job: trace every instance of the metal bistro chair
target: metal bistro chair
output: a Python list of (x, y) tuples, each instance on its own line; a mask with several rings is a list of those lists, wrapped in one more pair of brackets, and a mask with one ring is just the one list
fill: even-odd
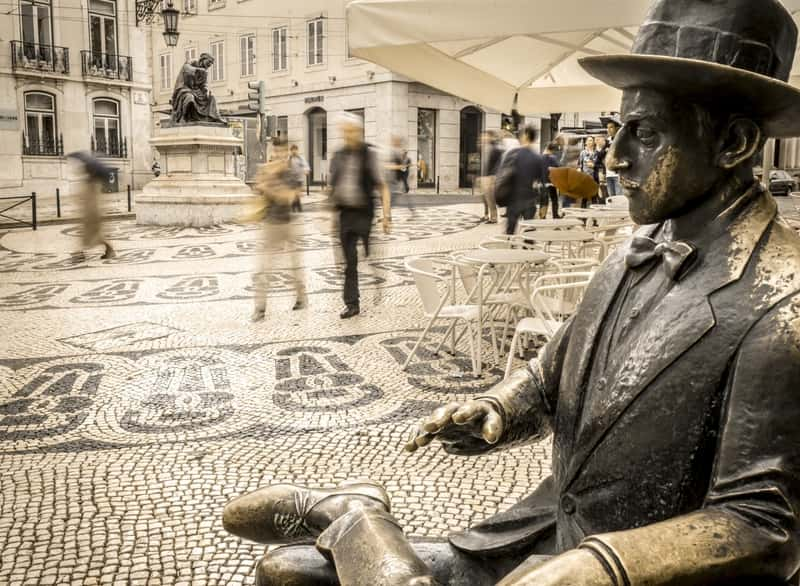
[[(413, 276), (422, 303), (425, 316), (428, 322), (401, 369), (406, 370), (414, 356), (436, 322), (440, 320), (452, 321), (452, 328), (459, 322), (463, 322), (465, 326), (474, 376), (479, 376), (481, 368), (481, 332), (479, 307), (476, 303), (460, 304), (452, 302), (454, 293), (452, 289), (455, 281), (453, 275), (455, 267), (444, 259), (421, 258), (417, 257), (405, 261), (405, 267)], [(450, 333), (456, 330), (448, 328), (438, 346), (437, 353)], [(447, 271), (437, 271), (437, 264), (447, 266)], [(453, 337), (454, 346), (456, 341)]]
[(531, 306), (535, 315), (521, 319), (516, 327), (509, 350), (505, 373), (506, 379), (510, 374), (515, 352), (519, 349), (521, 358), (524, 344), (520, 344), (521, 337), (541, 335), (550, 340), (562, 325), (577, 308), (589, 283), (593, 276), (594, 272), (566, 272), (540, 276), (535, 283), (531, 296)]

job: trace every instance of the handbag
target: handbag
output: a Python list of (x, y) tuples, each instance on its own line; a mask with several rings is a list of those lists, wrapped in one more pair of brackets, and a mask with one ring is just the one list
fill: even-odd
[(515, 164), (517, 156), (516, 149), (505, 155), (497, 172), (495, 184), (495, 202), (498, 207), (507, 207), (511, 201), (514, 186), (515, 172)]

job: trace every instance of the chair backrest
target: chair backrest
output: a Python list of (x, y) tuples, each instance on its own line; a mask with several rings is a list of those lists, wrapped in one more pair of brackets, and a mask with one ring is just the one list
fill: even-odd
[(447, 294), (440, 293), (439, 287), (439, 283), (446, 282), (445, 278), (435, 272), (435, 266), (434, 259), (417, 257), (405, 260), (405, 267), (412, 275), (422, 303), (426, 315), (431, 315), (437, 312), (441, 305)]
[(545, 322), (561, 323), (567, 319), (575, 310), (581, 301), (586, 289), (594, 275), (594, 272), (563, 272), (565, 273), (544, 274), (535, 281), (531, 296), (531, 304), (538, 316)]
[(477, 293), (477, 287), (479, 271), (478, 266), (463, 259), (463, 253), (457, 252), (451, 254), (450, 258), (457, 271), (457, 272), (467, 296), (466, 303), (472, 303)]

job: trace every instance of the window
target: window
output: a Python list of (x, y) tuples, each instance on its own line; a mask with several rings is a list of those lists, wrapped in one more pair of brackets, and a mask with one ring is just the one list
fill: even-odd
[(161, 91), (166, 91), (172, 88), (172, 53), (160, 54), (160, 87)]
[(278, 116), (276, 123), (276, 132), (275, 136), (280, 138), (284, 140), (284, 141), (288, 140), (288, 116)]
[(361, 109), (357, 109), (347, 110), (350, 114), (352, 114), (361, 118), (361, 140), (364, 141), (365, 137), (365, 111), (362, 107)]
[(224, 40), (210, 43), (210, 53), (214, 60), (214, 63), (211, 68), (211, 75), (210, 77), (212, 82), (221, 81), (225, 79), (224, 61), (225, 57), (224, 44)]
[(51, 4), (49, 0), (22, 0), (20, 3), (20, 9), (22, 29), (22, 39), (23, 43), (35, 45), (50, 45), (52, 36), (51, 33)]
[(273, 71), (285, 71), (288, 69), (287, 54), (287, 27), (283, 27), (272, 29), (272, 41), (273, 63), (272, 67)]
[(185, 14), (197, 14), (197, 5), (196, 0), (183, 0), (183, 10)]
[(309, 66), (322, 64), (324, 61), (324, 18), (318, 18), (307, 22), (307, 63)]
[(123, 157), (123, 146), (120, 136), (120, 128), (119, 105), (117, 101), (109, 99), (93, 99), (94, 145), (94, 149), (96, 153), (111, 157)]
[(256, 51), (256, 36), (253, 34), (249, 34), (240, 37), (240, 57), (241, 69), (240, 73), (241, 77), (253, 76), (255, 73)]
[(21, 0), (20, 9), (22, 36), (22, 59), (26, 62), (33, 65), (53, 62), (52, 31), (51, 17), (52, 13), (50, 0)]
[(88, 57), (90, 61), (89, 66), (94, 72), (105, 72), (111, 77), (118, 68), (116, 30), (116, 6), (114, 1), (104, 0), (89, 0), (89, 32), (91, 52)]
[(193, 47), (185, 49), (185, 61), (186, 63), (190, 63), (196, 60), (197, 58), (197, 49)]
[(418, 145), (417, 176), (419, 186), (434, 186), (435, 166), (436, 130), (436, 110), (420, 109), (418, 111), (418, 120), (417, 141)]
[(50, 94), (39, 92), (29, 92), (24, 95), (25, 115), (25, 134), (24, 154), (37, 155), (60, 155), (60, 149), (56, 139), (57, 133), (57, 128), (55, 110), (55, 97)]

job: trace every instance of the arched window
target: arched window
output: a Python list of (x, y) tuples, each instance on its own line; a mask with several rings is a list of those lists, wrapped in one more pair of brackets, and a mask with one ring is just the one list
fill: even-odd
[(49, 93), (41, 92), (26, 92), (24, 96), (25, 116), (24, 154), (35, 155), (60, 155), (62, 150), (58, 140), (55, 97)]
[(119, 102), (108, 98), (95, 98), (93, 102), (93, 126), (94, 130), (93, 141), (93, 149), (99, 156), (114, 157), (123, 157), (127, 156), (125, 141), (121, 139), (120, 128), (120, 119)]

